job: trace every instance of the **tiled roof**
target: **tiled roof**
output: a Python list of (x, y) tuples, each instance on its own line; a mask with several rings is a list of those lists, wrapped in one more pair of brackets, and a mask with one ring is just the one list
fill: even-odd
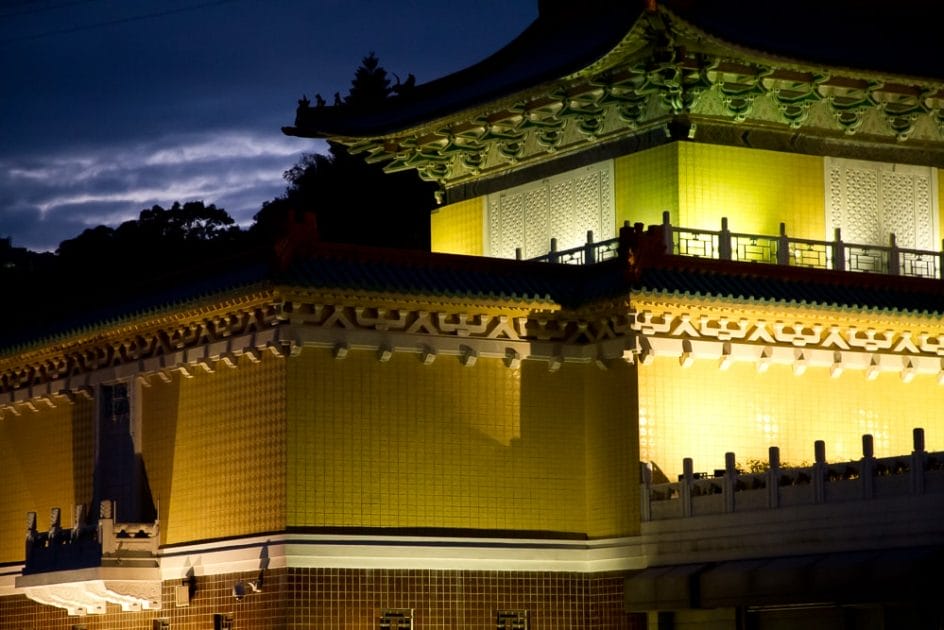
[(924, 0), (897, 0), (893, 3), (867, 2), (860, 0), (794, 0), (777, 8), (773, 19), (755, 0), (727, 0), (723, 2), (700, 2), (696, 0), (663, 0), (663, 4), (685, 20), (726, 41), (770, 54), (836, 67), (893, 73), (898, 75), (936, 79), (944, 79), (944, 66), (939, 62), (944, 56), (944, 42), (939, 33), (944, 11), (943, 3)]
[(251, 287), (260, 285), (265, 279), (267, 266), (258, 262), (241, 258), (224, 267), (209, 266), (200, 273), (193, 273), (148, 284), (144, 282), (132, 292), (121, 295), (98, 297), (94, 300), (82, 300), (81, 293), (63, 305), (57, 304), (59, 310), (41, 320), (34, 320), (25, 325), (20, 322), (10, 323), (5, 320), (0, 328), (0, 354), (6, 354), (37, 345), (54, 341), (68, 335), (87, 333), (134, 319), (167, 313), (235, 292), (247, 292)]
[[(646, 10), (646, 0), (585, 0), (581, 2), (546, 2), (540, 16), (513, 41), (482, 61), (454, 73), (423, 84), (370, 110), (345, 107), (300, 108), (294, 126), (283, 127), (283, 133), (305, 137), (344, 137), (361, 138), (386, 135), (487, 103), (568, 75), (591, 65), (620, 42)], [(781, 8), (782, 14), (773, 19), (748, 0), (725, 2), (698, 2), (694, 0), (660, 0), (656, 3), (714, 37), (749, 50), (835, 68), (883, 72), (905, 77), (944, 79), (944, 66), (938, 62), (944, 55), (944, 40), (938, 32), (944, 8), (926, 0), (899, 0), (891, 14), (884, 4), (847, 0), (798, 0)], [(895, 28), (888, 28), (887, 16), (897, 22)]]
[(597, 299), (615, 296), (626, 290), (621, 269), (616, 261), (606, 265), (583, 267), (470, 256), (337, 246), (321, 248), (312, 256), (297, 260), (271, 277), (275, 284), (298, 287), (310, 287), (411, 295), (432, 298), (459, 298), (502, 302), (513, 301), (543, 302), (549, 305), (572, 307)]
[(137, 319), (159, 315), (217, 301), (256, 290), (273, 290), (279, 287), (372, 294), (407, 295), (422, 299), (459, 299), (484, 303), (525, 302), (543, 304), (548, 308), (571, 307), (596, 299), (615, 296), (625, 291), (622, 269), (616, 262), (589, 267), (580, 267), (478, 257), (319, 243), (303, 255), (296, 256), (287, 264), (281, 264), (272, 257), (254, 252), (173, 279), (165, 279), (160, 286), (143, 287), (133, 296), (116, 297), (112, 302), (66, 311), (56, 320), (24, 327), (7, 327), (0, 335), (0, 353), (6, 354), (44, 343), (50, 343), (69, 335), (85, 333)]
[(309, 137), (368, 136), (405, 128), (503, 97), (544, 82), (554, 80), (581, 69), (613, 48), (627, 32), (645, 7), (642, 1), (584, 0), (575, 11), (593, 28), (575, 27), (574, 10), (563, 12), (559, 9), (546, 11), (513, 41), (484, 60), (450, 75), (416, 86), (409, 93), (387, 101), (381, 110), (366, 111), (347, 107), (323, 107), (303, 112), (293, 127), (283, 128), (285, 134)]
[(935, 314), (944, 313), (944, 283), (938, 280), (899, 277), (876, 274), (798, 268), (740, 262), (730, 262), (666, 255), (660, 262), (642, 267), (633, 288), (639, 290), (722, 298), (766, 301), (770, 302), (888, 310)]
[(655, 254), (637, 257), (638, 266), (632, 269), (620, 257), (593, 265), (582, 266), (319, 243), (284, 265), (273, 257), (243, 256), (198, 275), (193, 273), (133, 298), (91, 309), (67, 312), (54, 324), (7, 332), (0, 340), (0, 352), (7, 354), (76, 334), (83, 334), (134, 320), (219, 302), (256, 291), (290, 289), (336, 292), (388, 299), (403, 296), (413, 300), (456, 300), (496, 306), (526, 303), (533, 309), (579, 308), (599, 301), (630, 297), (632, 291), (640, 291), (788, 304), (802, 304), (934, 314), (944, 314), (944, 282), (873, 274), (829, 271)]

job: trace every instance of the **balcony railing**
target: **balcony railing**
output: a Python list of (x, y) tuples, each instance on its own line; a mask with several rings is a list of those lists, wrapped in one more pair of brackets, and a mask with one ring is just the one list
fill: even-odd
[(843, 462), (826, 462), (824, 441), (817, 441), (814, 446), (814, 461), (812, 465), (781, 467), (778, 447), (770, 447), (768, 461), (756, 471), (741, 471), (732, 452), (725, 455), (725, 468), (709, 472), (696, 472), (691, 458), (683, 459), (683, 471), (676, 482), (654, 483), (652, 469), (647, 465), (642, 467), (641, 517), (647, 521), (815, 504), (848, 502), (867, 499), (944, 493), (944, 452), (926, 452), (923, 429), (917, 427), (913, 432), (914, 450), (909, 454), (896, 457), (874, 458), (872, 435), (862, 435), (862, 459)]
[[(618, 237), (602, 241), (594, 242), (592, 231), (588, 231), (586, 245), (566, 250), (557, 251), (557, 238), (551, 238), (549, 252), (542, 256), (530, 259), (534, 261), (578, 265), (592, 264), (618, 257), (620, 239)], [(516, 248), (516, 258), (522, 260), (522, 248)]]
[[(941, 252), (898, 247), (895, 234), (889, 234), (889, 245), (872, 245), (847, 243), (842, 240), (841, 231), (837, 227), (832, 242), (791, 237), (787, 235), (785, 223), (780, 223), (780, 234), (775, 236), (733, 232), (729, 229), (727, 218), (722, 218), (720, 231), (672, 226), (667, 211), (663, 216), (662, 230), (666, 251), (674, 255), (818, 269), (872, 273), (933, 279), (941, 279), (944, 266), (944, 247)], [(556, 239), (551, 239), (549, 253), (530, 260), (566, 264), (591, 264), (617, 257), (619, 250), (619, 238), (594, 242), (592, 232), (587, 232), (587, 241), (583, 246), (558, 251)]]

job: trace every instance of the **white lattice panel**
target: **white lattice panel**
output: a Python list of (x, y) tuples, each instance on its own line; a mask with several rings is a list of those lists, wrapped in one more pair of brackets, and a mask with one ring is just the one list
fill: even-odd
[(525, 193), (524, 248), (525, 257), (535, 256), (534, 252), (549, 248), (549, 195), (546, 186), (530, 190)]
[(909, 175), (885, 171), (882, 175), (882, 227), (885, 234), (894, 233), (899, 246), (909, 248), (915, 248), (917, 226), (915, 218), (916, 212), (914, 177)]
[(929, 250), (937, 249), (938, 238), (935, 217), (937, 213), (936, 192), (936, 170), (928, 167), (832, 158), (825, 159), (827, 239), (833, 239), (835, 228), (840, 228), (844, 242), (860, 244), (888, 245), (890, 234), (895, 234), (899, 247)]
[(511, 194), (500, 194), (498, 201), (491, 205), (488, 214), (488, 232), (489, 254), (496, 257), (511, 258), (516, 257), (516, 248), (522, 246), (520, 235), (524, 233), (525, 217), (525, 193), (520, 192)]
[(612, 238), (616, 234), (612, 162), (606, 161), (487, 196), (487, 208), (486, 241), (488, 245), (487, 256), (514, 257), (516, 248), (520, 247), (525, 258), (540, 256), (548, 252), (551, 238), (556, 238), (559, 251), (584, 245), (588, 231), (592, 231), (596, 241)]

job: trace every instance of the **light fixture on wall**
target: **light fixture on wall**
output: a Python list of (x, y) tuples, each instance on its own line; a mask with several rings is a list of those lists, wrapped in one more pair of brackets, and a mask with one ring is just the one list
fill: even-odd
[(255, 580), (244, 580), (240, 579), (235, 582), (232, 588), (232, 596), (238, 601), (243, 600), (248, 594), (261, 592), (263, 587), (265, 572), (269, 565), (269, 556), (268, 547), (269, 543), (268, 540), (261, 550), (260, 555), (260, 561), (258, 574)]
[(176, 607), (188, 607), (195, 595), (197, 582), (193, 567), (190, 567), (187, 572), (180, 585), (174, 585), (175, 603)]
[(249, 581), (237, 580), (232, 587), (232, 595), (237, 601), (241, 601), (248, 594), (258, 592), (261, 590), (260, 585), (255, 581)]

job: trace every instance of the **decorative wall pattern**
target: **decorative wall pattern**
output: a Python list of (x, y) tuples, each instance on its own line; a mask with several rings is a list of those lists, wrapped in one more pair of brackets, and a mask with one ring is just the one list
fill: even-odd
[(932, 194), (937, 174), (935, 168), (836, 158), (825, 158), (826, 179), (828, 187), (826, 194), (827, 214), (829, 219), (827, 239), (833, 239), (835, 228), (840, 228), (845, 242), (888, 246), (890, 235), (894, 233), (898, 247), (935, 251), (938, 247), (935, 218), (938, 212), (936, 196)]
[(565, 249), (585, 244), (588, 230), (593, 232), (595, 241), (615, 236), (615, 209), (613, 187), (613, 161), (606, 161), (487, 196), (488, 231), (486, 256), (514, 258), (520, 246), (524, 258), (530, 258), (547, 253), (551, 238), (555, 238), (559, 249)]

